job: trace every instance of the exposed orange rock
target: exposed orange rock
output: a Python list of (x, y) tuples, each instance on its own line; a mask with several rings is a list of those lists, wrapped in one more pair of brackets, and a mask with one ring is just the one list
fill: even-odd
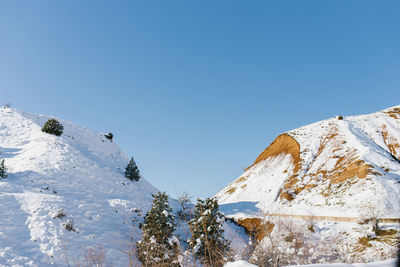
[(331, 183), (335, 184), (343, 182), (353, 178), (357, 178), (362, 179), (366, 178), (368, 174), (377, 174), (373, 170), (374, 167), (355, 156), (355, 151), (349, 152), (344, 156), (339, 157), (333, 169), (329, 170), (320, 170), (315, 173), (307, 174), (313, 179), (318, 179), (319, 176), (322, 176), (323, 179), (327, 179), (331, 180)]
[(392, 155), (398, 159), (400, 159), (400, 145), (398, 141), (395, 137), (389, 135), (387, 128), (385, 124), (383, 124), (382, 127), (382, 135), (385, 143), (389, 150)]
[[(285, 182), (284, 186), (283, 186), (285, 190), (281, 191), (280, 197), (281, 199), (285, 199), (289, 201), (293, 200), (295, 195), (299, 194), (302, 190), (309, 188), (315, 187), (315, 185), (311, 184), (296, 186), (296, 185), (299, 181), (297, 172), (295, 173)], [(332, 141), (337, 136), (338, 136), (336, 128), (334, 128), (332, 133), (321, 139), (320, 143), (319, 148), (315, 156), (315, 159), (324, 151), (328, 143)], [(289, 191), (293, 191), (291, 193), (287, 192)]]
[(235, 179), (234, 183), (238, 183), (246, 181), (247, 179), (248, 178), (242, 176), (240, 177), (236, 180)]
[(396, 108), (398, 107), (394, 108), (393, 108), (387, 111), (384, 112), (389, 115), (391, 117), (395, 119), (399, 119), (400, 115), (400, 108)]
[(246, 169), (247, 170), (252, 167), (264, 160), (281, 154), (290, 154), (294, 162), (294, 173), (297, 173), (300, 168), (300, 161), (301, 163), (300, 154), (300, 146), (296, 140), (288, 134), (285, 133), (280, 135), (261, 153), (257, 158), (253, 164)]
[[(297, 179), (298, 175), (298, 171), (300, 170), (301, 165), (300, 150), (300, 146), (296, 140), (293, 137), (286, 133), (280, 135), (260, 154), (252, 165), (246, 169), (246, 170), (266, 159), (278, 156), (282, 154), (287, 154), (291, 155), (293, 161), (294, 167), (292, 176), (288, 178), (284, 186), (285, 189), (292, 188), (299, 180)], [(294, 199), (293, 195), (284, 190), (279, 193), (280, 198), (282, 199), (284, 198), (290, 201)]]
[[(358, 158), (355, 151), (347, 151), (343, 149), (345, 141), (340, 138), (335, 127), (329, 131), (329, 134), (322, 138), (317, 152), (314, 159), (310, 164), (309, 170), (318, 157), (323, 153), (333, 153), (321, 166), (318, 166), (319, 171), (312, 173), (306, 173), (305, 175), (311, 178), (307, 184), (301, 183), (302, 177), (299, 176), (299, 171), (301, 167), (300, 146), (293, 137), (286, 133), (278, 136), (257, 158), (253, 164), (249, 167), (246, 170), (271, 157), (275, 157), (282, 154), (290, 154), (293, 160), (294, 168), (291, 176), (285, 182), (279, 194), (280, 199), (284, 199), (291, 202), (298, 194), (305, 189), (310, 189), (318, 185), (314, 181), (320, 179), (329, 179), (332, 184), (336, 184), (344, 182), (350, 179), (362, 179), (366, 178), (368, 174), (380, 175), (381, 174), (373, 171), (373, 166)], [(400, 145), (391, 143), (389, 144), (392, 154), (396, 155), (396, 148), (400, 153)], [(335, 166), (328, 169), (329, 163), (333, 158), (337, 159), (336, 160)], [(237, 182), (245, 181), (247, 178), (240, 177)], [(342, 151), (339, 156), (335, 156), (334, 152)], [(231, 188), (229, 193), (234, 192), (235, 188)], [(387, 134), (383, 138), (388, 141)], [(326, 151), (328, 144), (330, 151)], [(395, 111), (400, 113), (400, 109)]]
[(288, 192), (286, 191), (281, 191), (279, 195), (281, 199), (285, 199), (289, 201), (292, 201), (294, 198), (294, 196)]
[(236, 187), (233, 187), (229, 188), (226, 192), (226, 193), (231, 194), (235, 192), (236, 191)]
[[(312, 182), (320, 178), (330, 180), (332, 184), (341, 183), (350, 179), (357, 178), (362, 179), (366, 178), (368, 174), (375, 174), (379, 175), (379, 173), (373, 172), (373, 167), (357, 157), (354, 151), (348, 151), (342, 156), (337, 158), (335, 166), (329, 170), (325, 169), (326, 165), (325, 164), (335, 156), (328, 158), (326, 162), (320, 166), (318, 166), (320, 170), (315, 173), (306, 173), (306, 175), (312, 179), (306, 184), (299, 183), (298, 174), (295, 174), (286, 181), (279, 195), (281, 199), (285, 199), (291, 202), (302, 190), (316, 187), (316, 184)], [(310, 167), (311, 168), (316, 159), (324, 152), (328, 144), (331, 143), (332, 151), (335, 152), (342, 149), (343, 141), (337, 138), (338, 136), (337, 132), (333, 129), (334, 132), (321, 139), (319, 148), (315, 156), (315, 159), (311, 162)]]
[(332, 183), (340, 183), (352, 178), (356, 177), (360, 179), (367, 178), (365, 177), (369, 174), (373, 167), (371, 165), (367, 164), (362, 160), (358, 159), (357, 157), (353, 157), (349, 155), (348, 157), (340, 157), (337, 162), (334, 168), (326, 173), (326, 178), (330, 179)]
[(245, 219), (240, 219), (236, 222), (241, 226), (242, 226), (246, 229), (249, 234), (256, 238), (257, 242), (263, 239), (267, 234), (271, 233), (274, 227), (274, 224), (268, 221), (264, 221), (263, 219), (259, 218), (243, 218)]
[[(318, 151), (315, 157), (316, 159), (325, 149), (327, 144), (337, 136), (339, 136), (338, 135), (335, 128), (334, 130), (335, 132), (330, 134), (322, 139), (321, 139)], [(336, 149), (338, 150), (341, 148), (339, 147)]]

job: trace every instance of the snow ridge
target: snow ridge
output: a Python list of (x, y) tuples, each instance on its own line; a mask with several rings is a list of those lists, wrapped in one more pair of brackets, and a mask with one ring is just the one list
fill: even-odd
[[(295, 129), (286, 133), (299, 144), (300, 163), (299, 170), (295, 171), (296, 165), (293, 155), (285, 153), (268, 157), (247, 169), (239, 178), (230, 184), (216, 195), (226, 214), (235, 218), (261, 216), (266, 213), (277, 213), (305, 215), (355, 217), (362, 217), (372, 210), (380, 210), (380, 216), (386, 218), (400, 218), (400, 201), (398, 197), (400, 190), (400, 107), (393, 107), (376, 113), (358, 116), (347, 116), (342, 119), (332, 118)], [(250, 203), (252, 212), (245, 215), (242, 210), (235, 208), (235, 204), (241, 206), (245, 203)]]
[[(7, 166), (9, 175), (7, 179), (0, 179), (0, 200), (3, 204), (0, 208), (0, 266), (24, 265), (35, 266), (49, 266), (56, 263), (60, 266), (66, 265), (66, 257), (71, 261), (82, 253), (83, 248), (101, 246), (107, 251), (107, 259), (120, 266), (126, 265), (127, 257), (121, 252), (126, 248), (124, 242), (128, 240), (132, 225), (132, 218), (139, 212), (143, 212), (151, 206), (152, 194), (159, 191), (143, 178), (138, 182), (132, 182), (124, 177), (124, 170), (129, 160), (113, 141), (108, 140), (103, 135), (67, 121), (59, 120), (64, 127), (64, 133), (59, 137), (42, 132), (41, 127), (50, 117), (43, 115), (35, 115), (9, 108), (0, 108), (0, 150)], [(65, 225), (69, 222), (73, 227), (73, 231), (67, 231)], [(62, 211), (66, 216), (55, 216)]]

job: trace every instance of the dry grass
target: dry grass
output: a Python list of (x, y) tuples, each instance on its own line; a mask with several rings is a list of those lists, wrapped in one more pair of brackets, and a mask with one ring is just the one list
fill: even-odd
[(400, 158), (400, 145), (398, 140), (394, 137), (389, 135), (389, 133), (385, 124), (383, 124), (382, 127), (382, 135), (383, 139), (391, 154), (398, 159)]
[(358, 239), (358, 244), (360, 244), (363, 248), (364, 246), (364, 250), (367, 247), (371, 247), (373, 246), (369, 243), (370, 239), (368, 236), (364, 236), (359, 238)]
[(390, 229), (384, 230), (386, 229), (380, 229), (377, 231), (377, 235), (375, 239), (375, 240), (379, 242), (385, 243), (388, 245), (393, 246), (397, 246), (397, 248), (400, 244), (400, 237), (398, 231), (394, 229)]
[(235, 192), (236, 191), (236, 187), (233, 187), (229, 188), (226, 192), (226, 193), (231, 194)]
[(234, 182), (234, 183), (238, 183), (246, 181), (247, 179), (248, 178), (242, 176), (240, 177), (235, 181)]

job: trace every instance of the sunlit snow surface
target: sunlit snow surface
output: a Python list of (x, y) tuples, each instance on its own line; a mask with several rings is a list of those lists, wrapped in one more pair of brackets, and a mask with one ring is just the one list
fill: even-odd
[[(9, 108), (0, 108), (0, 150), (8, 168), (9, 177), (0, 181), (0, 266), (22, 265), (46, 266), (56, 262), (58, 266), (66, 264), (66, 258), (71, 262), (82, 254), (87, 246), (104, 247), (107, 260), (121, 266), (126, 264), (127, 257), (123, 252), (127, 247), (133, 219), (140, 213), (150, 207), (153, 193), (158, 191), (143, 178), (138, 182), (132, 182), (124, 177), (124, 170), (129, 159), (118, 147), (115, 143), (107, 139), (103, 135), (66, 121), (59, 120), (64, 127), (64, 133), (59, 137), (42, 132), (41, 128), (50, 117), (25, 113)], [(73, 222), (74, 231), (67, 231), (63, 225), (69, 221)], [(67, 216), (63, 218), (55, 218), (57, 212), (62, 209)]]
[[(293, 214), (301, 215), (351, 217), (359, 218), (364, 217), (373, 212), (379, 210), (379, 217), (388, 218), (400, 218), (400, 163), (392, 157), (389, 147), (384, 139), (384, 132), (388, 133), (388, 139), (399, 146), (395, 149), (400, 156), (400, 114), (397, 119), (387, 113), (390, 109), (371, 114), (358, 116), (345, 116), (343, 120), (332, 118), (312, 124), (287, 132), (300, 146), (301, 167), (298, 173), (296, 187), (312, 184), (316, 186), (300, 191), (291, 202), (278, 197), (285, 183), (294, 173), (293, 157), (289, 154), (281, 154), (274, 157), (270, 157), (246, 170), (238, 179), (230, 184), (216, 195), (226, 215), (235, 218), (261, 216), (266, 213)], [(331, 171), (341, 157), (349, 157), (350, 153), (357, 159), (371, 165), (374, 173), (368, 174), (367, 179), (361, 179), (334, 184), (321, 177), (311, 176), (319, 171)], [(319, 151), (321, 144), (330, 134), (337, 134), (334, 138), (326, 142), (323, 150)]]
[[(138, 182), (129, 180), (123, 175), (129, 159), (116, 144), (118, 137), (113, 141), (108, 140), (104, 135), (75, 124), (58, 119), (64, 127), (64, 133), (59, 137), (42, 132), (41, 128), (50, 117), (42, 115), (35, 115), (8, 108), (0, 108), (0, 148), (9, 172), (8, 178), (0, 180), (0, 266), (79, 266), (85, 263), (85, 256), (91, 253), (100, 256), (103, 252), (108, 266), (128, 266), (128, 253), (135, 245), (141, 234), (139, 224), (150, 207), (153, 199), (152, 194), (159, 191), (142, 177)], [(232, 248), (239, 251), (245, 247), (248, 241), (244, 230), (227, 221), (224, 225), (226, 239), (232, 240)], [(189, 237), (189, 230), (183, 220), (177, 220), (177, 229), (175, 235), (180, 237), (182, 242)], [(181, 209), (177, 200), (169, 199), (175, 214)], [(74, 231), (67, 231), (65, 225), (72, 222)], [(183, 249), (186, 243), (181, 242)], [(137, 264), (135, 258), (133, 264)], [(65, 217), (59, 215), (63, 213)]]
[[(279, 253), (296, 255), (284, 239), (292, 232), (302, 233), (307, 246), (314, 250), (308, 258), (313, 262), (335, 262), (339, 256), (332, 256), (338, 254), (350, 262), (355, 261), (363, 262), (376, 261), (392, 257), (399, 231), (399, 224), (394, 221), (379, 224), (382, 229), (396, 234), (375, 238), (371, 223), (362, 224), (363, 219), (375, 218), (400, 218), (400, 161), (393, 156), (400, 157), (400, 107), (395, 107), (371, 114), (358, 116), (345, 116), (340, 120), (335, 117), (298, 128), (285, 133), (299, 144), (300, 165), (296, 174), (293, 154), (286, 153), (274, 154), (246, 170), (241, 176), (219, 192), (216, 196), (225, 215), (236, 220), (255, 217), (264, 219), (275, 225), (272, 231), (262, 242), (266, 251), (271, 249), (270, 238)], [(334, 169), (338, 162), (350, 158), (354, 158), (369, 164), (370, 172), (363, 178), (354, 175), (346, 180), (333, 183), (328, 176), (324, 177), (321, 173), (335, 174), (342, 172), (343, 168)], [(293, 194), (294, 198), (290, 200), (280, 196), (281, 192), (288, 189), (283, 186), (292, 184), (286, 182), (294, 176), (298, 180), (293, 186), (302, 189)], [(364, 246), (358, 241), (363, 238), (369, 238), (368, 244)], [(300, 248), (301, 253), (309, 252), (309, 248)], [(312, 223), (313, 231), (307, 229)], [(348, 222), (340, 219), (352, 219)], [(296, 218), (291, 215), (301, 215)]]

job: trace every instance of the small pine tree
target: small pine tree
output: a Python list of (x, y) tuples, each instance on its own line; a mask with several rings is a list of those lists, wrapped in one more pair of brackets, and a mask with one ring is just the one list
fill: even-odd
[(42, 132), (44, 132), (58, 136), (62, 135), (64, 129), (61, 123), (60, 123), (55, 119), (49, 119), (44, 125), (42, 129)]
[(144, 223), (141, 225), (142, 235), (141, 240), (137, 242), (137, 247), (138, 257), (144, 266), (157, 266), (164, 267), (173, 266), (177, 267), (181, 265), (178, 260), (178, 248), (179, 241), (173, 234), (176, 228), (176, 225), (174, 221), (174, 215), (172, 214), (172, 210), (168, 202), (168, 196), (164, 193), (160, 192), (152, 196), (154, 197), (151, 209), (147, 213), (144, 219)]
[(194, 251), (197, 257), (205, 264), (209, 264), (212, 266), (223, 266), (223, 262), (229, 248), (229, 242), (223, 236), (224, 232), (223, 227), (224, 218), (222, 214), (219, 210), (218, 201), (214, 198), (208, 198), (205, 200), (199, 199), (195, 207), (195, 213), (193, 219), (189, 222), (189, 226), (192, 230), (192, 236), (189, 240), (189, 245)]
[(7, 178), (8, 174), (7, 173), (7, 168), (6, 168), (4, 159), (1, 159), (0, 162), (0, 178)]
[(140, 173), (138, 168), (133, 158), (134, 157), (132, 157), (129, 162), (126, 168), (125, 172), (125, 176), (132, 181), (135, 180), (135, 181), (139, 181), (140, 177)]

